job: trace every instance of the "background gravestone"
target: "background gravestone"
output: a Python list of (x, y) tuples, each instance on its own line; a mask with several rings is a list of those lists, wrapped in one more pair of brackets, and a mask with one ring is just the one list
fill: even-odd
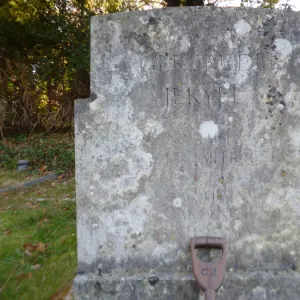
[(176, 8), (171, 9), (113, 14), (92, 18), (91, 57), (91, 99), (76, 101), (76, 155), (78, 251), (79, 271), (74, 284), (76, 299), (197, 299), (198, 292), (191, 269), (190, 237), (205, 235), (226, 237), (228, 245), (227, 273), (224, 284), (218, 294), (218, 299), (234, 300), (259, 299), (299, 299), (300, 287), (299, 265), (300, 253), (300, 69), (300, 13), (250, 9)]

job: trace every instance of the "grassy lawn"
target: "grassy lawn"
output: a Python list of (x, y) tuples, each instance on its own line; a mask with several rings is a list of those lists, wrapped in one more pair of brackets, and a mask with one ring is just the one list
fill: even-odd
[[(30, 189), (0, 194), (0, 299), (58, 299), (53, 296), (60, 290), (71, 284), (76, 272), (76, 245), (75, 202), (71, 200), (75, 198), (74, 179), (51, 181)], [(33, 176), (31, 173), (22, 173), (0, 169), (0, 188), (10, 183), (27, 180)]]

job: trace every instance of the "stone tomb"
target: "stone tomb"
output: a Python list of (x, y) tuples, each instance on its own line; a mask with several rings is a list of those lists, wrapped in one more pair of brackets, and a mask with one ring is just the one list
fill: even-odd
[(198, 299), (199, 292), (192, 273), (189, 245), (190, 238), (196, 236), (221, 236), (227, 239), (227, 271), (224, 283), (218, 294), (218, 299), (228, 300), (269, 299), (299, 299), (300, 287), (300, 168), (300, 13), (251, 9), (175, 8), (139, 12), (121, 13), (93, 18), (91, 29), (91, 99), (77, 100), (75, 109), (78, 253), (79, 269), (74, 286), (77, 299)]

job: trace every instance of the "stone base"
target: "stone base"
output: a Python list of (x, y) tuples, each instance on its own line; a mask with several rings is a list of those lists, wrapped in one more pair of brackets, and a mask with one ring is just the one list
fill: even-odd
[[(197, 286), (193, 276), (188, 274), (162, 274), (149, 276), (149, 274), (134, 276), (123, 277), (111, 276), (96, 276), (95, 274), (89, 273), (90, 274), (78, 275), (74, 281), (74, 289), (75, 299), (104, 300), (166, 300), (204, 300), (204, 295)], [(227, 273), (224, 282), (217, 294), (217, 300), (300, 300), (300, 274), (296, 272), (265, 272), (239, 273), (231, 272)]]

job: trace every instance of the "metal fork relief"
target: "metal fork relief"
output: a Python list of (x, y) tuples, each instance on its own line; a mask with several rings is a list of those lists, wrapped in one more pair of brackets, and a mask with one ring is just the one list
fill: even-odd
[[(200, 287), (205, 293), (205, 300), (216, 300), (216, 292), (222, 284), (224, 278), (226, 267), (226, 240), (221, 237), (195, 237), (191, 239), (190, 244), (192, 256), (192, 260), (193, 272), (195, 276), (196, 280)], [(201, 260), (197, 257), (197, 249), (222, 249), (222, 256), (218, 261), (214, 262), (205, 262)]]

